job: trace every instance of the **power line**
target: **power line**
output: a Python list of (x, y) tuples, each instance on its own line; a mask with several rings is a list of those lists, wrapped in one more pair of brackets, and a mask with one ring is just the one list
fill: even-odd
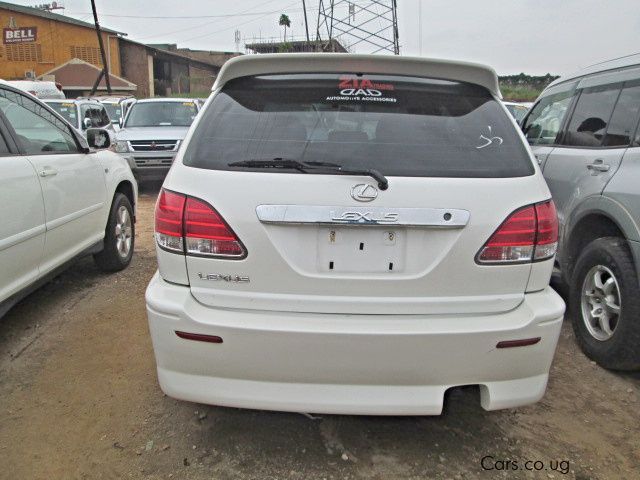
[[(257, 16), (265, 14), (270, 14), (273, 12), (255, 12), (253, 13), (236, 13), (232, 14), (210, 15), (179, 16), (159, 16), (137, 15), (101, 14), (101, 17), (123, 18), (140, 19), (161, 19), (166, 20), (189, 19), (216, 18), (227, 18), (247, 16)], [(68, 15), (86, 15), (88, 12), (67, 12)]]
[[(199, 28), (217, 23), (224, 19), (215, 19), (217, 20), (210, 21), (203, 23), (195, 25), (189, 27), (167, 32), (163, 32), (158, 35), (149, 35), (141, 37), (135, 37), (141, 40), (152, 38), (157, 38), (159, 37), (182, 32)], [(248, 9), (242, 11), (235, 15), (241, 16), (252, 9)], [(269, 0), (262, 5), (267, 5), (274, 2), (279, 0)], [(273, 12), (269, 12), (268, 15), (275, 13)], [(279, 11), (275, 11), (276, 14)]]
[(299, 3), (300, 2), (296, 1), (288, 5), (282, 7), (278, 10), (274, 12), (270, 12), (259, 17), (245, 22), (228, 27), (222, 29), (214, 32), (209, 32), (205, 34), (197, 36), (184, 39), (180, 40), (183, 42), (204, 38), (233, 29), (238, 27), (261, 19), (265, 17), (281, 11)]

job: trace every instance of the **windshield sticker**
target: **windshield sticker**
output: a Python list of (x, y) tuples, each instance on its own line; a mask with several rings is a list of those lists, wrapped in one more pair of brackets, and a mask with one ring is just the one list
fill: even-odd
[(186, 106), (190, 106), (188, 107), (194, 106), (194, 103), (192, 102), (183, 102), (183, 104), (181, 105)]
[(489, 124), (488, 129), (488, 137), (483, 134), (480, 135), (479, 139), (483, 141), (482, 145), (476, 146), (476, 149), (481, 149), (493, 144), (496, 141), (498, 145), (502, 145), (503, 141), (503, 137), (495, 136), (492, 133), (492, 128)]
[(353, 77), (340, 77), (338, 85), (339, 91), (339, 95), (335, 96), (330, 96), (325, 99), (328, 101), (355, 101), (384, 102), (393, 103), (398, 102), (396, 98), (385, 96), (386, 93), (395, 90), (394, 84), (374, 82), (368, 79)]

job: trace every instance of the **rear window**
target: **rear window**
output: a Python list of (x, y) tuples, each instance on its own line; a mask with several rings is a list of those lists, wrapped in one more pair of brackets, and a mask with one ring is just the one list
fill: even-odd
[[(301, 74), (245, 77), (228, 82), (206, 109), (191, 139), (183, 160), (185, 165), (204, 169), (239, 170), (229, 163), (247, 160), (269, 160), (279, 158), (301, 162), (332, 162), (348, 167), (377, 169), (384, 175), (418, 177), (511, 177), (531, 175), (534, 171), (525, 147), (512, 123), (497, 101), (483, 87), (443, 80), (371, 75)], [(279, 169), (275, 172), (293, 172), (297, 170)]]

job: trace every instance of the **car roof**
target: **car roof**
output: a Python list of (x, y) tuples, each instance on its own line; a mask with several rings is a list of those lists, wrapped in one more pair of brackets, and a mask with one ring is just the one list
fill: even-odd
[(245, 55), (235, 57), (227, 61), (222, 67), (213, 86), (213, 90), (220, 88), (232, 79), (247, 76), (294, 73), (328, 73), (345, 72), (413, 76), (465, 82), (482, 86), (497, 97), (501, 97), (496, 73), (491, 67), (474, 63), (417, 57), (331, 53), (278, 53), (276, 54)]
[(44, 99), (42, 100), (46, 102), (65, 103), (77, 103), (75, 104), (84, 103), (99, 104), (101, 103), (96, 100), (90, 99), (71, 99), (68, 98), (64, 99)]
[(155, 98), (138, 99), (135, 103), (144, 103), (167, 102), (181, 102), (179, 103), (188, 102), (194, 102), (195, 99), (191, 98), (187, 98), (165, 97), (157, 97)]
[(640, 66), (640, 53), (633, 54), (604, 61), (585, 67), (568, 75), (561, 77), (550, 84), (547, 88), (592, 74), (610, 71), (621, 70), (629, 67)]

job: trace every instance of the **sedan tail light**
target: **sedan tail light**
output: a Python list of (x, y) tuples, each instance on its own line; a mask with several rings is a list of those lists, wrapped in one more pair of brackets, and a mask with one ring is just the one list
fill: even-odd
[(558, 230), (558, 222), (554, 202), (550, 200), (539, 204), (530, 205), (517, 210), (508, 217), (484, 245), (477, 255), (477, 262), (481, 264), (501, 264), (526, 263), (548, 259), (554, 256), (557, 248)]
[(155, 211), (155, 234), (158, 245), (162, 248), (169, 251), (188, 255), (238, 259), (246, 257), (246, 250), (241, 241), (217, 211), (203, 200), (162, 189), (158, 198)]

